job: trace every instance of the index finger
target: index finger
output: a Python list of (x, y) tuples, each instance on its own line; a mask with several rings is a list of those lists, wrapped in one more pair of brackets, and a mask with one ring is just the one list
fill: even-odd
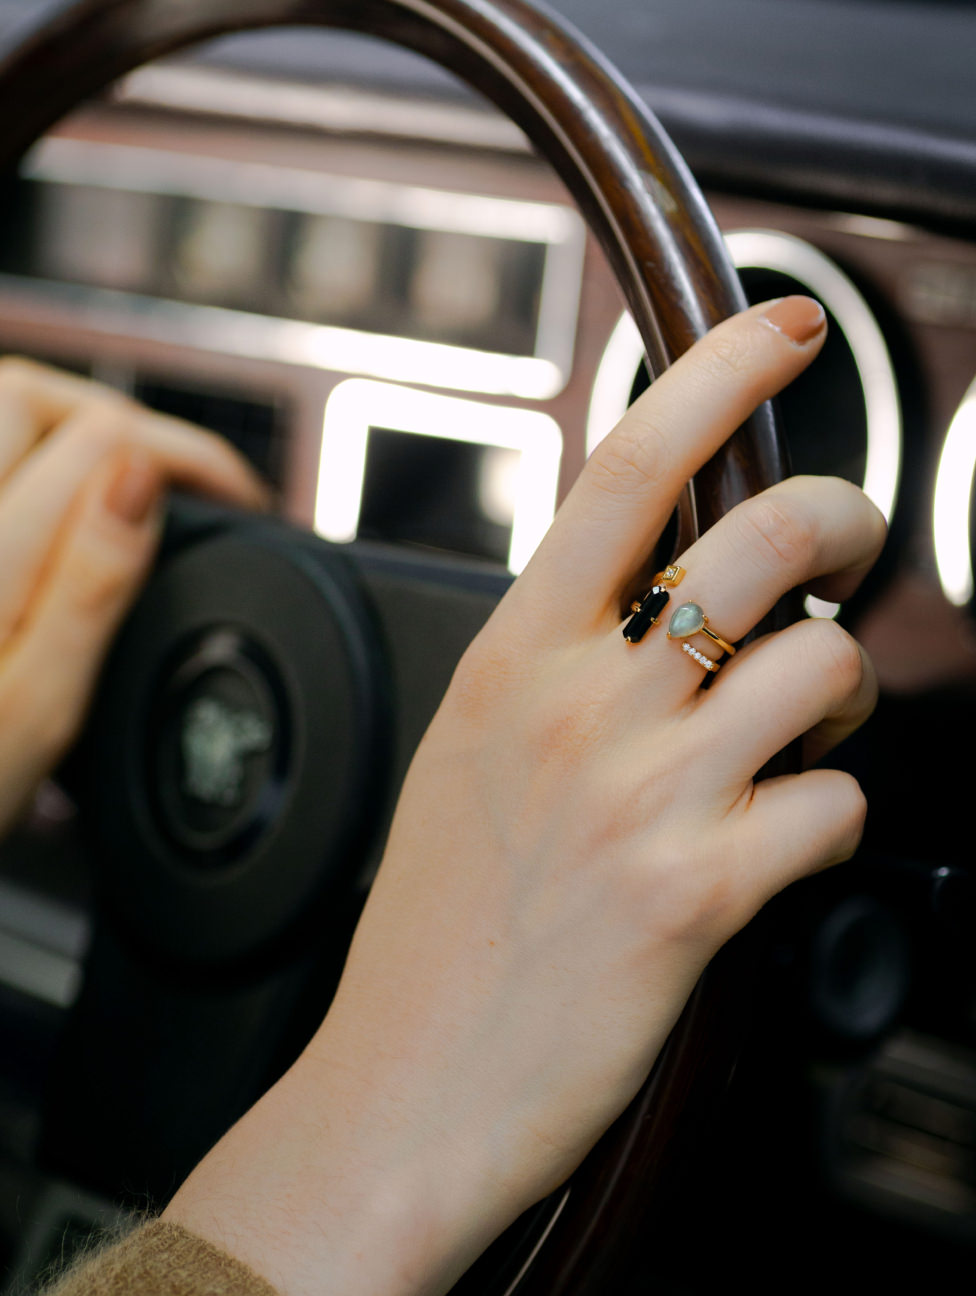
[(772, 397), (803, 370), (819, 351), (826, 331), (823, 307), (808, 297), (788, 297), (756, 306), (719, 324), (660, 376), (591, 455), (544, 541), (521, 577), (523, 597), (531, 597), (536, 623), (552, 626), (554, 618), (570, 635), (606, 630), (608, 622), (619, 620), (619, 599), (652, 551), (687, 481), (762, 402)]

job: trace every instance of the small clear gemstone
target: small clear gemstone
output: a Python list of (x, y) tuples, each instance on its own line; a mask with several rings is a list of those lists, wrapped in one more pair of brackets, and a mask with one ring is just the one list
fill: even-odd
[(672, 615), (670, 620), (668, 634), (674, 638), (686, 638), (701, 631), (704, 624), (704, 614), (702, 609), (699, 605), (692, 603), (685, 603), (678, 607)]

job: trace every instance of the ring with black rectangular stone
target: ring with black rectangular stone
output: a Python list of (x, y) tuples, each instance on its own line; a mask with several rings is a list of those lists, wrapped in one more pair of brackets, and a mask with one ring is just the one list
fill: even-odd
[(632, 616), (623, 627), (623, 637), (631, 643), (639, 643), (654, 624), (656, 624), (670, 597), (668, 590), (662, 585), (656, 585), (640, 600), (631, 605)]

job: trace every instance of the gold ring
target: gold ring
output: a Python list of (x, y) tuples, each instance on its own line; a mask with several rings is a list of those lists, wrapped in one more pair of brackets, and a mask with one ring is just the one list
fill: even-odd
[[(736, 649), (709, 626), (708, 619), (700, 605), (691, 602), (680, 605), (672, 615), (667, 634), (668, 639), (688, 639), (696, 634), (702, 633), (729, 655), (734, 655)], [(691, 645), (683, 645), (687, 652)]]

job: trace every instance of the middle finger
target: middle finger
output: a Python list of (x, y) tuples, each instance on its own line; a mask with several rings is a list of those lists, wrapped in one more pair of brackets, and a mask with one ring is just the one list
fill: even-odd
[(685, 641), (717, 663), (723, 651), (701, 632), (687, 640), (665, 638), (672, 614), (684, 603), (696, 603), (708, 617), (709, 628), (732, 645), (750, 631), (790, 589), (815, 581), (819, 592), (838, 601), (850, 596), (878, 556), (886, 535), (884, 517), (858, 488), (837, 478), (796, 477), (782, 482), (736, 507), (709, 530), (678, 561), (687, 573), (660, 617), (661, 626), (652, 633), (659, 642), (655, 665), (671, 662), (666, 674), (672, 682), (679, 671), (692, 688), (703, 679), (703, 667), (682, 649)]

